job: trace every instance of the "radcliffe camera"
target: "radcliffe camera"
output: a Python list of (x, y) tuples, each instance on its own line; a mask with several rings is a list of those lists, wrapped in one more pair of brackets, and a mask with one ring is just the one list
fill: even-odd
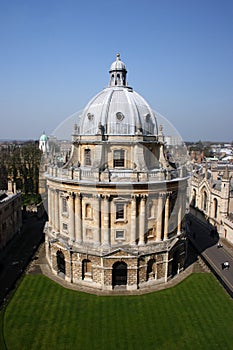
[(232, 18), (233, 6), (230, 2), (210, 3), (149, 2), (140, 4), (136, 2), (122, 4), (100, 1), (99, 5), (52, 2), (32, 4), (26, 1), (24, 5), (2, 2), (0, 14), (2, 35), (1, 79), (0, 184), (0, 347), (4, 350), (139, 349), (205, 349), (232, 350), (233, 334), (233, 182), (232, 100), (230, 92), (233, 88), (229, 72), (233, 69), (229, 43), (232, 39), (233, 27)]

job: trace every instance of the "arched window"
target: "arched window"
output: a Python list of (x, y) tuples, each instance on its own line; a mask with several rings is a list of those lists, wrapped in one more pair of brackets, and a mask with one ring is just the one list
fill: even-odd
[(207, 194), (205, 190), (203, 193), (203, 210), (206, 211), (207, 209)]
[(92, 219), (92, 209), (91, 204), (87, 203), (89, 204), (86, 204), (85, 209), (85, 218), (90, 219)]
[(92, 264), (90, 260), (88, 259), (84, 259), (82, 262), (82, 278), (83, 280), (87, 279), (88, 280), (92, 279)]
[(217, 218), (218, 210), (218, 202), (216, 198), (215, 197), (213, 201), (214, 205), (214, 218)]
[(113, 288), (117, 285), (127, 285), (127, 265), (126, 263), (122, 261), (119, 261), (113, 264), (112, 273), (112, 284)]
[(57, 260), (57, 271), (58, 273), (62, 273), (64, 274), (66, 273), (65, 264), (65, 259), (64, 255), (60, 249), (59, 252), (58, 250), (56, 254)]
[(155, 260), (156, 259), (150, 259), (147, 264), (147, 280), (155, 279), (157, 270), (157, 266)]
[(66, 197), (62, 197), (62, 212), (63, 214), (67, 214), (68, 212), (67, 198)]
[(116, 220), (124, 220), (125, 216), (125, 207), (124, 203), (116, 203)]
[(89, 149), (85, 149), (84, 152), (84, 164), (88, 166), (92, 165), (91, 164), (91, 150)]

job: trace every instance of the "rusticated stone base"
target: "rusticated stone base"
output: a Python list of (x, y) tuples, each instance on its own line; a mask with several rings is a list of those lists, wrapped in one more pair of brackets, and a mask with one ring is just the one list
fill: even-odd
[(90, 249), (85, 252), (81, 249), (68, 247), (62, 240), (51, 243), (46, 240), (46, 256), (53, 273), (71, 283), (85, 286), (89, 286), (98, 290), (112, 290), (122, 288), (126, 290), (133, 290), (152, 285), (164, 283), (183, 270), (185, 257), (185, 245), (182, 239), (175, 242), (170, 249), (160, 251), (156, 248), (153, 253), (153, 247), (150, 248), (150, 252), (146, 251), (135, 252), (135, 249), (129, 247), (123, 248), (113, 249), (107, 253), (103, 253), (103, 251)]

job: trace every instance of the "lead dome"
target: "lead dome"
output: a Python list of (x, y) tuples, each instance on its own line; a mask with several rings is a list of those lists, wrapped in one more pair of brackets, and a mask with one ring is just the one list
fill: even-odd
[(127, 71), (125, 65), (120, 58), (120, 54), (117, 54), (117, 59), (112, 64), (109, 71), (110, 77), (109, 86), (94, 96), (84, 109), (83, 113), (80, 117), (80, 134), (85, 135), (93, 135), (98, 134), (100, 126), (104, 134), (119, 135), (132, 135), (136, 134), (151, 135), (158, 135), (158, 129), (155, 115), (152, 109), (144, 98), (127, 85), (126, 78)]

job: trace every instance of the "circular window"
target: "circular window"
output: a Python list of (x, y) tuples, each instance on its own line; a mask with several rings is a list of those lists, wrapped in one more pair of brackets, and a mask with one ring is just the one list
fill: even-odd
[(90, 121), (92, 121), (94, 117), (94, 114), (90, 113), (87, 113), (87, 116)]
[(124, 118), (124, 117), (123, 113), (119, 112), (117, 112), (116, 115), (116, 117), (118, 121), (122, 121)]

